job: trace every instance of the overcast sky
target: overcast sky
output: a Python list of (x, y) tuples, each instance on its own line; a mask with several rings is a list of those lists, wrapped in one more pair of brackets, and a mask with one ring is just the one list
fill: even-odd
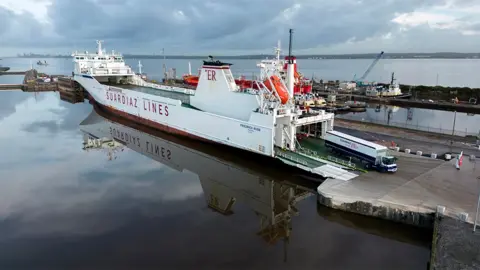
[(126, 53), (160, 53), (164, 47), (166, 54), (200, 54), (213, 52), (220, 54), (270, 53), (278, 40), (287, 48), (288, 28), (294, 28), (294, 50), (296, 54), (311, 53), (366, 53), (383, 51), (390, 52), (437, 52), (441, 51), (480, 52), (480, 0), (0, 0), (0, 55), (12, 55), (25, 52), (50, 53), (69, 53), (74, 50), (95, 50), (95, 39), (103, 39), (107, 50), (113, 49)]

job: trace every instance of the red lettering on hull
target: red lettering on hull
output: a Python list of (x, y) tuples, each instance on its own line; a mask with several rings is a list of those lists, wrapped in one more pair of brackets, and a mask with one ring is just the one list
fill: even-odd
[(137, 98), (128, 97), (127, 95), (118, 93), (113, 93), (109, 91), (106, 91), (106, 99), (117, 103), (120, 104), (126, 105), (130, 107), (134, 107), (137, 108)]
[(96, 111), (102, 116), (107, 117), (105, 114), (120, 117), (126, 119), (135, 123), (142, 124), (142, 125), (164, 131), (168, 133), (175, 134), (206, 142), (218, 143), (195, 135), (194, 135), (183, 130), (181, 130), (156, 122), (127, 113), (98, 103), (90, 96), (91, 102), (94, 106)]
[(168, 107), (169, 106), (155, 101), (146, 100), (147, 99), (143, 100), (144, 107), (144, 111), (147, 111), (155, 113), (161, 115), (168, 116), (169, 114)]

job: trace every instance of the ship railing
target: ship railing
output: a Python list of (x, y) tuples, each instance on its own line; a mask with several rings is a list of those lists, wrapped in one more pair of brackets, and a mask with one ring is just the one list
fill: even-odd
[(104, 68), (94, 67), (96, 68), (92, 68), (93, 74), (110, 75), (131, 75), (136, 74), (129, 68)]
[(351, 162), (352, 161), (348, 161), (335, 157), (329, 155), (328, 157), (327, 155), (327, 160), (331, 161), (335, 163), (341, 164), (341, 165), (355, 169), (356, 168), (356, 164)]
[[(352, 161), (348, 161), (332, 156), (328, 155), (326, 158), (329, 161), (354, 169), (356, 169), (356, 164), (351, 162)], [(312, 150), (307, 148), (301, 147), (300, 144), (297, 148), (297, 151), (307, 155), (310, 156), (321, 159), (325, 159), (322, 156), (318, 155), (317, 151)]]
[(292, 161), (296, 163), (303, 164), (301, 165), (308, 166), (308, 163), (304, 160), (298, 157), (293, 156), (295, 155), (290, 155), (287, 153), (283, 151), (276, 151), (276, 155)]
[(167, 91), (182, 93), (188, 95), (193, 95), (195, 94), (195, 90), (169, 86), (156, 84), (156, 83), (147, 82), (144, 80), (140, 78), (137, 78), (138, 80), (137, 84), (140, 86)]

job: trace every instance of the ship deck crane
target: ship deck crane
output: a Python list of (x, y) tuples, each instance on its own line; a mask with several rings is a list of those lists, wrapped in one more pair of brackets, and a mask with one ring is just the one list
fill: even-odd
[(354, 75), (354, 80), (357, 84), (358, 85), (364, 85), (364, 81), (365, 79), (378, 62), (382, 57), (384, 55), (384, 51), (381, 51), (381, 53), (377, 55), (377, 56), (374, 61), (373, 61), (365, 72), (360, 78), (356, 80)]

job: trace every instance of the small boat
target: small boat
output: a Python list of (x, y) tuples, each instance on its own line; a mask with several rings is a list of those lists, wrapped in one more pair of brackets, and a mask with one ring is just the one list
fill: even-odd
[(37, 65), (42, 65), (47, 66), (48, 64), (45, 59), (43, 62), (40, 60), (38, 62), (37, 60)]
[(367, 104), (364, 102), (353, 101), (355, 100), (351, 101), (349, 101), (345, 102), (345, 105), (349, 106), (351, 111), (362, 111), (366, 110)]

